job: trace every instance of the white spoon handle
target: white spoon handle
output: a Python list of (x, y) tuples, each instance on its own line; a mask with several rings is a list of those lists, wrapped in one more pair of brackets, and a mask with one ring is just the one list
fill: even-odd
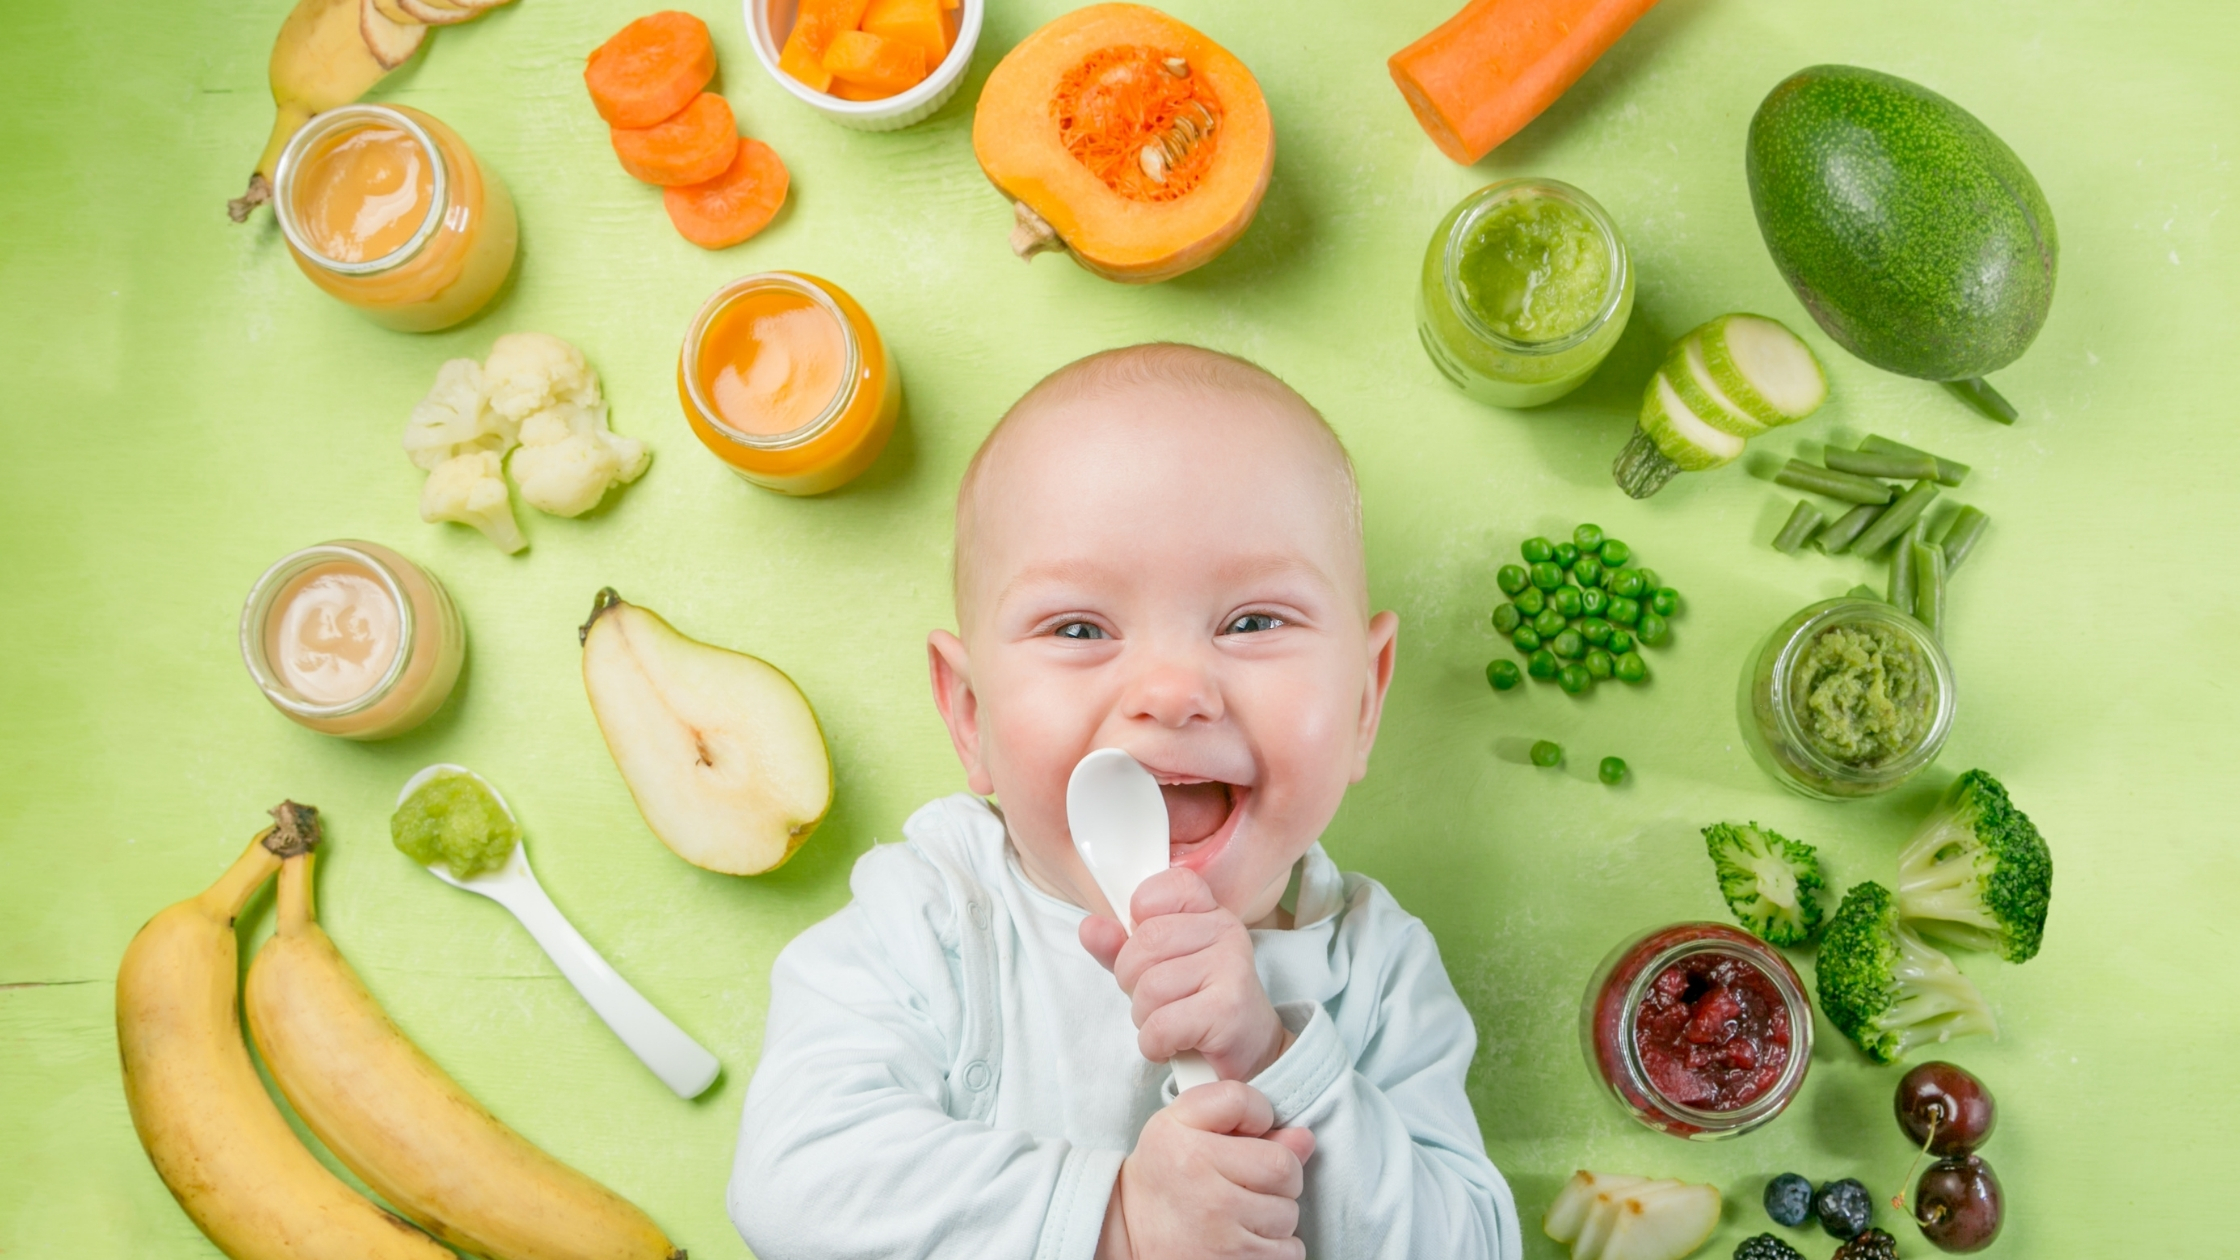
[(1183, 1051), (1168, 1061), (1179, 1093), (1200, 1085), (1214, 1083), (1220, 1078), (1203, 1055), (1195, 1051)]
[(711, 1085), (721, 1069), (717, 1059), (648, 1001), (606, 961), (558, 910), (534, 877), (507, 889), (499, 899), (519, 920), (608, 1027), (666, 1085), (681, 1098), (694, 1099)]

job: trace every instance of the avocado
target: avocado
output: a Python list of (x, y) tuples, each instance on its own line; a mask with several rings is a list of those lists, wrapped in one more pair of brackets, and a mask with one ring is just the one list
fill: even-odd
[(2058, 246), (2054, 219), (2035, 180), (2016, 154), (1974, 116), (1932, 91), (1903, 79), (1858, 67), (1822, 64), (1800, 71), (1772, 89), (1755, 114), (1747, 136), (1747, 177), (1757, 220), (1774, 262), (1811, 315), (1833, 339), (1866, 362), (1903, 375), (1945, 382), (1978, 378), (2012, 362), (2029, 346), (2047, 316), (2055, 285)]

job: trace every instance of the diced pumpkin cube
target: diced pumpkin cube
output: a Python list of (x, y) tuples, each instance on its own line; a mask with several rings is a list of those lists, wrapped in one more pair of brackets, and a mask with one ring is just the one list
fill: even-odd
[(860, 31), (848, 31), (835, 37), (824, 53), (823, 65), (835, 78), (889, 96), (902, 92), (925, 78), (927, 73), (924, 50), (917, 45), (883, 38)]
[(811, 51), (798, 23), (795, 30), (782, 48), (779, 63), (780, 70), (815, 91), (830, 92), (832, 85), (832, 75), (823, 68), (820, 53)]
[(793, 27), (781, 51), (780, 69), (816, 91), (830, 91), (831, 74), (821, 64), (822, 56), (837, 36), (855, 30), (862, 20), (870, 0), (801, 0)]
[(923, 49), (928, 73), (943, 62), (949, 47), (947, 23), (940, 0), (871, 0), (861, 24), (864, 32), (884, 38), (916, 45)]

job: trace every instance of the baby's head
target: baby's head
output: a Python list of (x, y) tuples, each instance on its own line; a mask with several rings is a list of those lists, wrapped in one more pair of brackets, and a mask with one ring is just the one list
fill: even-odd
[(935, 631), (929, 647), (936, 698), (974, 791), (998, 797), (1023, 864), (1035, 882), (1097, 913), (1111, 912), (1072, 848), (1064, 790), (1075, 763), (1097, 747), (1125, 748), (1158, 777), (1168, 804), (1172, 862), (1198, 870), (1222, 904), (1251, 924), (1271, 916), (1293, 865), (1329, 823), (1348, 785), (1363, 776), (1393, 666), (1396, 617), (1368, 609), (1358, 494), (1352, 467), (1335, 434), (1303, 398), (1269, 373), (1240, 359), (1193, 347), (1157, 343), (1097, 354), (1052, 373), (1010, 409), (980, 449), (959, 487), (955, 538), (957, 636)]

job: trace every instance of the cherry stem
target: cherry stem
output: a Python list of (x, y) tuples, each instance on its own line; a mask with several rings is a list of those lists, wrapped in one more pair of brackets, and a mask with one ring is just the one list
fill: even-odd
[(1906, 1186), (1910, 1185), (1920, 1162), (1926, 1155), (1934, 1140), (1943, 1111), (1942, 1104), (1932, 1103), (1928, 1109), (1930, 1119), (1929, 1128), (1921, 1150), (1915, 1157), (1901, 1182), (1899, 1191), (1890, 1201), (1893, 1208), (1901, 1213), (1906, 1211), (1905, 1198)]

